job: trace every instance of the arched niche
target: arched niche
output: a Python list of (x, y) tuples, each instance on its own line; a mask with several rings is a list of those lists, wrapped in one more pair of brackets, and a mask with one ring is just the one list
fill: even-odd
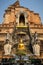
[(25, 17), (23, 13), (21, 13), (19, 17), (19, 24), (25, 25)]
[(16, 22), (18, 26), (19, 26), (19, 25), (21, 22), (25, 25), (27, 25), (28, 21), (27, 16), (28, 18), (28, 14), (26, 12), (22, 11), (21, 13), (21, 11), (17, 13), (16, 16)]

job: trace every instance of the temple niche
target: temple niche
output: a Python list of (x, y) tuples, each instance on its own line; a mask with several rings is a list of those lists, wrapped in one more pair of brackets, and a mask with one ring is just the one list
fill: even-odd
[[(2, 24), (0, 24), (0, 46), (1, 48), (0, 48), (0, 54), (4, 56), (3, 52), (5, 52), (5, 55), (9, 54), (8, 55), (10, 55), (10, 52), (11, 54), (13, 53), (13, 54), (16, 54), (17, 51), (19, 50), (17, 48), (18, 48), (18, 43), (20, 45), (20, 42), (19, 43), (20, 39), (22, 39), (22, 42), (23, 42), (23, 46), (25, 46), (26, 47), (26, 54), (30, 54), (30, 55), (33, 54), (34, 55), (35, 54), (35, 51), (34, 50), (35, 50), (35, 48), (38, 48), (39, 46), (37, 45), (35, 46), (35, 42), (37, 42), (37, 40), (39, 40), (40, 41), (40, 49), (36, 51), (39, 51), (39, 56), (42, 58), (43, 57), (43, 24), (41, 24), (41, 18), (40, 18), (40, 15), (38, 13), (35, 13), (34, 11), (32, 11), (27, 8), (25, 8), (26, 7), (20, 6), (19, 1), (17, 1), (15, 3), (11, 5), (5, 10), (5, 13), (4, 13), (4, 19)], [(10, 44), (12, 44), (12, 49), (8, 43), (8, 45), (10, 49), (8, 50), (8, 48), (6, 48), (7, 47), (7, 44), (5, 42), (6, 41), (6, 38), (8, 39)], [(34, 35), (36, 31), (38, 35), (38, 38)], [(36, 52), (37, 54), (35, 56), (38, 55), (38, 53)], [(34, 46), (34, 50), (33, 50), (33, 46)], [(38, 39), (36, 40), (35, 37)], [(9, 52), (7, 53), (7, 51)], [(15, 53), (13, 53), (14, 51)], [(10, 31), (8, 32), (8, 31)], [(7, 35), (9, 35), (7, 36)], [(4, 46), (4, 45), (6, 45)], [(36, 47), (36, 46), (38, 46)], [(14, 49), (16, 49), (14, 50)], [(34, 36), (35, 36), (35, 37)], [(4, 48), (4, 49), (3, 49)], [(6, 49), (5, 48), (6, 48)], [(7, 51), (6, 50), (7, 50)], [(16, 50), (16, 51), (15, 51)], [(11, 53), (12, 52), (12, 53)], [(33, 52), (34, 52), (34, 53)], [(7, 54), (6, 54), (7, 53)]]
[(25, 19), (24, 14), (20, 14), (19, 21), (19, 25), (22, 25), (20, 26), (25, 25)]
[(25, 11), (21, 11), (21, 10), (17, 13), (16, 14), (16, 22), (18, 26), (22, 25), (20, 26), (26, 26), (28, 22), (27, 18), (28, 16), (28, 15)]

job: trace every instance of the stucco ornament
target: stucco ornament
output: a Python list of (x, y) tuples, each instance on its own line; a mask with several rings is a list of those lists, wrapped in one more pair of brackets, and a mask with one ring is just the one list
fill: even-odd
[(4, 45), (4, 49), (5, 55), (10, 55), (11, 51), (11, 49), (12, 45), (10, 45), (9, 43)]
[(39, 44), (35, 44), (34, 43), (33, 48), (34, 55), (39, 56), (40, 56), (40, 45)]

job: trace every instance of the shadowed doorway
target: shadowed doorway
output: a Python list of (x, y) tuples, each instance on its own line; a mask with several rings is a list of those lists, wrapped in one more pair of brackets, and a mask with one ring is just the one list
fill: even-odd
[(23, 13), (22, 13), (19, 18), (19, 24), (23, 23), (21, 24), (25, 25), (25, 18)]

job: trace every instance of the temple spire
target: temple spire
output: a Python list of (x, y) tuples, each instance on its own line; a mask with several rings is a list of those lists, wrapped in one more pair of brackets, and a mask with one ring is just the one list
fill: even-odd
[(15, 6), (20, 6), (19, 0), (15, 0), (17, 1), (12, 5), (14, 6), (17, 7)]
[(18, 1), (20, 0), (16, 0)]

